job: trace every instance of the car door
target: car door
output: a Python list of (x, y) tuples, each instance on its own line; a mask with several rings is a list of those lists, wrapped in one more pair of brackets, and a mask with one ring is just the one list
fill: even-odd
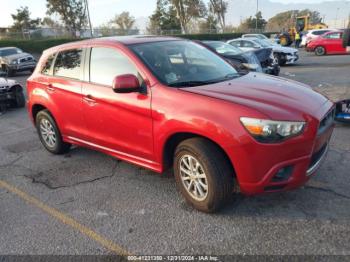
[[(151, 110), (151, 91), (145, 84), (139, 70), (131, 60), (122, 51), (115, 47), (108, 47), (92, 46), (89, 52), (90, 62), (87, 67), (88, 77), (87, 81), (83, 84), (83, 113), (88, 132), (88, 141), (95, 146), (113, 153), (131, 158), (141, 158), (144, 160), (153, 160), (153, 140)], [(115, 77), (123, 74), (132, 74), (138, 77), (141, 85), (145, 89), (143, 93), (138, 92), (128, 93), (115, 93), (112, 88), (112, 84)]]
[(52, 112), (58, 124), (63, 135), (68, 136), (76, 136), (78, 137), (83, 134), (85, 127), (83, 121), (81, 104), (82, 106), (81, 79), (82, 77), (83, 49), (80, 48), (76, 49), (72, 49), (59, 51), (54, 60), (54, 65), (52, 69), (46, 67), (53, 62), (54, 56), (49, 57), (47, 66), (44, 67), (40, 83), (45, 90), (48, 97), (47, 100), (51, 103), (50, 107), (55, 112)]
[(327, 52), (329, 54), (345, 53), (345, 49), (342, 46), (342, 36), (341, 32), (334, 32), (330, 33), (329, 32), (326, 36), (325, 34), (324, 40)]

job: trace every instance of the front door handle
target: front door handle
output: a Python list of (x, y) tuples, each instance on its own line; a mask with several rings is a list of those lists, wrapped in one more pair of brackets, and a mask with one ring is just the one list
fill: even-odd
[(97, 103), (95, 99), (94, 99), (92, 95), (89, 94), (84, 97), (83, 98), (84, 101), (90, 105), (95, 105)]

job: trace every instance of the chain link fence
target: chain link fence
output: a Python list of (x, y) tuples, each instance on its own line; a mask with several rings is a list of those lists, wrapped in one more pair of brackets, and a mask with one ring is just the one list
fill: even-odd
[[(19, 32), (14, 32), (8, 28), (0, 28), (0, 40), (28, 40), (49, 39), (72, 38), (81, 38), (100, 37), (108, 36), (139, 35), (182, 35), (184, 34), (182, 30), (175, 29), (173, 30), (152, 30), (150, 31), (145, 29), (143, 30), (136, 29), (124, 30), (115, 28), (102, 27), (98, 28), (94, 28), (91, 33), (90, 29), (83, 29), (79, 31), (74, 32), (63, 28), (48, 28), (26, 29)], [(198, 29), (194, 30), (190, 30), (189, 34), (222, 34), (223, 32), (218, 29)], [(262, 33), (265, 31), (258, 29), (247, 29), (244, 33)], [(233, 32), (233, 30), (228, 30), (223, 33), (240, 33), (238, 32)]]

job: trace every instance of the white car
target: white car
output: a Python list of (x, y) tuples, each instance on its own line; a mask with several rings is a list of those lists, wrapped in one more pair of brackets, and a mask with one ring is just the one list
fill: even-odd
[(289, 47), (284, 47), (280, 45), (269, 42), (271, 41), (255, 38), (237, 38), (239, 39), (230, 40), (226, 42), (245, 51), (251, 51), (256, 49), (265, 48), (272, 48), (273, 50), (274, 56), (280, 65), (282, 66), (286, 64), (294, 64), (299, 58), (299, 53), (297, 49)]
[(307, 47), (308, 43), (312, 41), (314, 39), (330, 31), (335, 31), (335, 29), (313, 29), (315, 30), (310, 30), (304, 33), (302, 37), (302, 41), (300, 45), (300, 47)]

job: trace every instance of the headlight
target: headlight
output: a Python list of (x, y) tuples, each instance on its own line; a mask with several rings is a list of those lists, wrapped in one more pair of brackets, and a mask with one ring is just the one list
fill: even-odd
[(271, 120), (257, 119), (253, 118), (241, 117), (240, 120), (243, 125), (246, 129), (257, 141), (265, 143), (273, 143), (280, 142), (290, 137), (300, 135), (303, 131), (306, 123), (304, 122), (275, 121)]
[(18, 63), (17, 60), (14, 60), (9, 63), (11, 64), (17, 64)]

